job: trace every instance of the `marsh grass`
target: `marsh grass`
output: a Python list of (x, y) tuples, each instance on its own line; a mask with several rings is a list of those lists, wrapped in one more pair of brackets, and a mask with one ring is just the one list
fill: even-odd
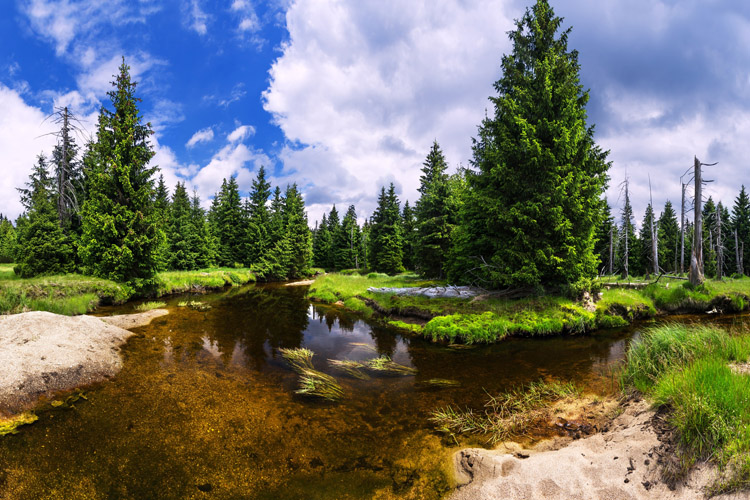
[(365, 363), (365, 366), (370, 370), (376, 373), (384, 375), (403, 376), (408, 376), (415, 375), (418, 371), (414, 368), (408, 367), (392, 361), (390, 357), (385, 355), (370, 360)]
[(366, 380), (370, 379), (370, 376), (361, 370), (367, 367), (362, 363), (350, 360), (341, 360), (329, 359), (328, 361), (331, 366), (335, 369), (345, 373), (350, 376), (362, 380)]
[(150, 302), (145, 302), (136, 306), (135, 309), (142, 312), (148, 311), (165, 307), (167, 303), (158, 301), (148, 301)]
[(336, 379), (322, 372), (312, 369), (303, 369), (299, 371), (299, 389), (294, 393), (320, 398), (334, 402), (339, 400), (344, 396), (343, 388), (337, 383)]
[(257, 281), (254, 272), (248, 268), (226, 268), (210, 268), (192, 271), (172, 271), (162, 272), (157, 275), (158, 285), (157, 293), (159, 296), (190, 291), (223, 288), (227, 286), (238, 286)]
[(370, 344), (358, 342), (351, 342), (348, 344), (354, 348), (358, 348), (372, 352), (376, 353), (378, 352), (376, 348)]
[(418, 382), (417, 384), (422, 387), (447, 388), (455, 387), (459, 387), (462, 385), (459, 381), (451, 379), (435, 378), (431, 378), (433, 379), (423, 380)]
[(213, 307), (201, 301), (178, 301), (178, 307), (188, 307), (188, 308), (200, 311), (206, 311), (211, 309)]
[(341, 300), (345, 302), (349, 299), (364, 295), (368, 296), (367, 287), (411, 287), (426, 286), (441, 283), (434, 280), (425, 280), (414, 274), (406, 273), (394, 276), (377, 273), (371, 273), (366, 276), (355, 274), (348, 275), (333, 273), (318, 277), (308, 290), (308, 296), (322, 302), (331, 303)]
[(673, 480), (682, 478), (697, 460), (711, 460), (719, 466), (720, 477), (709, 489), (710, 495), (750, 487), (750, 376), (737, 369), (747, 362), (750, 352), (750, 337), (746, 328), (741, 335), (733, 335), (717, 327), (674, 325), (659, 327), (646, 331), (639, 340), (633, 343), (627, 354), (626, 363), (620, 378), (624, 389), (635, 388), (651, 396), (656, 406), (669, 409), (669, 422), (675, 427), (678, 445), (676, 462), (681, 465), (664, 471), (668, 478)]
[(538, 381), (489, 398), (483, 410), (461, 409), (450, 406), (434, 410), (429, 420), (433, 422), (438, 430), (454, 437), (458, 434), (486, 434), (488, 443), (492, 444), (527, 433), (530, 427), (547, 417), (551, 404), (562, 399), (579, 395), (580, 391), (573, 383), (556, 381), (550, 382)]
[(314, 367), (312, 363), (312, 359), (314, 355), (314, 352), (306, 348), (281, 348), (279, 351), (281, 355), (295, 372), (300, 373), (305, 370), (314, 370)]

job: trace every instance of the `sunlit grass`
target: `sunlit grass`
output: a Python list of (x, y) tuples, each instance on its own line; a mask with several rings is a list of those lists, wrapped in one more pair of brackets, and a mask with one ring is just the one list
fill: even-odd
[(226, 286), (235, 286), (257, 281), (255, 275), (249, 268), (209, 268), (193, 271), (170, 271), (162, 272), (157, 275), (158, 284), (158, 295), (222, 288)]
[(136, 306), (135, 309), (141, 312), (150, 311), (150, 310), (162, 308), (166, 306), (166, 302), (154, 301), (148, 301), (150, 302), (145, 302)]

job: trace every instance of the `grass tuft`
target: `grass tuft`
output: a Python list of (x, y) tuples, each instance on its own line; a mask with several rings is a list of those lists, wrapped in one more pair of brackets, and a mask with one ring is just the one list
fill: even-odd
[(137, 310), (143, 312), (152, 310), (162, 308), (166, 306), (166, 302), (154, 301), (150, 301), (138, 305), (134, 308)]
[(363, 380), (370, 379), (370, 376), (366, 373), (362, 371), (366, 366), (360, 362), (348, 360), (341, 360), (329, 359), (328, 362), (333, 368), (343, 372), (352, 377)]
[(407, 376), (414, 375), (418, 372), (416, 369), (399, 364), (391, 360), (390, 356), (380, 356), (380, 357), (372, 359), (366, 362), (366, 367), (370, 370), (380, 374), (400, 376)]

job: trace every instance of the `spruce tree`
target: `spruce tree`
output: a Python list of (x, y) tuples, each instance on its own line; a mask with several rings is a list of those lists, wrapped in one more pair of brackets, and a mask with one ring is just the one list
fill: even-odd
[(629, 194), (626, 189), (625, 196), (625, 201), (621, 215), (620, 234), (619, 251), (621, 272), (623, 277), (627, 277), (631, 275), (640, 273), (640, 262), (639, 245), (636, 237), (634, 220), (632, 207), (630, 203)]
[(445, 259), (450, 245), (450, 235), (452, 228), (451, 214), (449, 208), (449, 188), (446, 162), (437, 141), (435, 141), (423, 164), (419, 190), (420, 196), (415, 209), (417, 232), (417, 237), (415, 253), (417, 270), (422, 274), (429, 277), (442, 277)]
[[(741, 190), (734, 203), (732, 210), (732, 229), (737, 231), (738, 242), (740, 257), (746, 275), (750, 266), (750, 229), (750, 198), (747, 193), (744, 185), (742, 185)], [(736, 268), (740, 267), (735, 265)]]
[(331, 251), (331, 235), (328, 228), (327, 215), (323, 213), (320, 223), (316, 228), (313, 238), (313, 260), (314, 266), (329, 270), (329, 263), (328, 258)]
[(164, 232), (167, 237), (163, 239), (157, 250), (157, 265), (159, 270), (165, 270), (168, 268), (169, 254), (168, 256), (169, 246), (167, 241), (169, 228), (169, 210), (170, 212), (169, 192), (162, 174), (160, 173), (154, 196), (154, 215), (160, 230)]
[(302, 196), (298, 190), (296, 184), (287, 187), (283, 201), (283, 205), (281, 209), (282, 219), (282, 226), (281, 237), (263, 260), (259, 268), (261, 275), (267, 279), (277, 279), (281, 280), (298, 278), (304, 276), (308, 271), (312, 263), (312, 235), (307, 223), (307, 217)]
[(325, 261), (326, 263), (326, 269), (341, 269), (337, 266), (336, 257), (338, 246), (343, 245), (343, 237), (341, 234), (341, 229), (340, 218), (337, 209), (334, 203), (328, 216), (328, 231), (331, 237), (331, 244), (328, 250)]
[(246, 239), (248, 244), (247, 257), (249, 264), (254, 264), (260, 261), (269, 249), (270, 245), (270, 237), (268, 232), (269, 216), (268, 208), (266, 205), (271, 194), (271, 185), (266, 179), (265, 167), (261, 166), (255, 179), (252, 184), (252, 188), (249, 198), (249, 208)]
[(149, 138), (153, 133), (149, 123), (144, 124), (138, 109), (139, 100), (135, 95), (136, 83), (131, 80), (128, 67), (123, 60), (112, 91), (108, 92), (114, 111), (102, 108), (99, 118), (96, 144), (94, 145), (96, 162), (89, 176), (88, 197), (83, 206), (81, 243), (79, 254), (87, 272), (101, 277), (124, 282), (136, 290), (154, 287), (157, 268), (157, 250), (164, 238), (153, 209), (153, 175), (158, 168), (147, 166), (154, 154)]
[(417, 225), (417, 221), (414, 210), (410, 206), (408, 200), (404, 202), (402, 213), (401, 222), (403, 230), (403, 264), (406, 269), (412, 270), (416, 269), (418, 238)]
[(648, 276), (653, 271), (652, 226), (655, 215), (651, 204), (649, 203), (644, 214), (644, 216), (639, 235), (639, 262), (638, 267), (639, 271), (644, 273)]
[(284, 197), (282, 196), (280, 187), (276, 186), (274, 190), (273, 196), (270, 207), (268, 228), (269, 242), (271, 248), (276, 245), (277, 242), (280, 241), (284, 234)]
[(342, 220), (341, 224), (335, 244), (335, 265), (337, 269), (352, 269), (358, 267), (360, 260), (359, 254), (360, 242), (360, 229), (357, 223), (356, 209), (354, 205), (350, 205)]
[(614, 257), (614, 248), (616, 240), (616, 227), (615, 220), (611, 213), (611, 209), (606, 199), (602, 201), (602, 221), (597, 227), (595, 236), (596, 242), (594, 251), (598, 258), (599, 264), (599, 272), (601, 275), (608, 274), (610, 269), (614, 272), (614, 261), (610, 267), (610, 254)]
[(10, 263), (14, 262), (17, 248), (17, 234), (16, 229), (10, 221), (4, 216), (0, 215), (0, 263)]
[(189, 198), (184, 184), (178, 182), (173, 195), (169, 210), (167, 237), (168, 259), (167, 263), (168, 269), (177, 270), (192, 270), (197, 268), (196, 242), (195, 238), (196, 232), (191, 216), (191, 207)]
[(387, 192), (383, 186), (378, 201), (378, 205), (372, 217), (372, 223), (369, 236), (369, 259), (372, 269), (379, 272), (394, 274), (404, 271), (403, 262), (403, 241), (400, 208), (393, 183), (391, 183)]
[(245, 248), (245, 218), (236, 178), (232, 176), (228, 181), (224, 178), (219, 192), (215, 198), (215, 203), (212, 207), (212, 219), (214, 226), (214, 232), (218, 245), (218, 262), (220, 266), (233, 267), (238, 264), (243, 264), (245, 260), (244, 252)]
[(198, 268), (204, 268), (213, 267), (216, 262), (217, 246), (212, 233), (204, 210), (201, 206), (199, 194), (194, 189), (191, 205), (190, 217), (192, 225), (195, 230), (195, 242), (193, 248), (195, 255), (195, 263)]
[(670, 201), (667, 201), (660, 216), (658, 224), (659, 252), (659, 258), (660, 266), (666, 271), (674, 273), (679, 272), (679, 244), (680, 232), (679, 223), (676, 214)]
[[(543, 285), (568, 284), (596, 274), (597, 261), (594, 251), (594, 233), (601, 216), (600, 201), (607, 182), (608, 152), (603, 151), (594, 143), (594, 127), (587, 125), (586, 105), (590, 96), (580, 83), (580, 68), (577, 51), (568, 49), (569, 28), (558, 34), (563, 20), (555, 15), (547, 0), (538, 0), (516, 24), (516, 30), (509, 34), (514, 49), (502, 59), (503, 76), (494, 84), (498, 95), (491, 98), (495, 113), (483, 121), (474, 144), (473, 164), (478, 174), (469, 177), (472, 190), (469, 218), (462, 223), (470, 226), (462, 253), (473, 256), (485, 271), (485, 280), (494, 286)], [(473, 227), (477, 216), (487, 221)]]
[(15, 255), (16, 260), (15, 273), (24, 278), (40, 275), (63, 274), (74, 270), (75, 262), (72, 248), (60, 225), (56, 204), (57, 199), (54, 192), (54, 181), (49, 177), (45, 157), (40, 155), (25, 189), (21, 190), (23, 203), (26, 209), (26, 220), (21, 229), (18, 240), (19, 245)]
[(709, 277), (716, 277), (716, 249), (715, 245), (716, 241), (714, 231), (716, 226), (717, 210), (716, 204), (710, 196), (703, 206), (703, 273)]

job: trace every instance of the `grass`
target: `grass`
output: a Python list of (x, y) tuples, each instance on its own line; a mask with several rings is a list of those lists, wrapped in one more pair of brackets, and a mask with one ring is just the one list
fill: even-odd
[(47, 311), (59, 314), (72, 315), (82, 314), (92, 311), (101, 303), (122, 303), (130, 297), (126, 287), (112, 281), (75, 274), (48, 276), (24, 279), (18, 278), (13, 272), (13, 264), (0, 264), (0, 313), (12, 314), (28, 311)]
[(169, 271), (159, 273), (157, 277), (159, 283), (157, 292), (158, 296), (191, 291), (197, 291), (222, 288), (228, 286), (237, 286), (257, 281), (255, 275), (249, 268), (208, 268), (194, 271)]
[(367, 366), (364, 364), (356, 361), (346, 360), (341, 360), (329, 359), (328, 362), (333, 368), (343, 372), (352, 377), (363, 380), (370, 379), (370, 376), (366, 373), (362, 371)]
[(746, 363), (750, 354), (750, 337), (747, 332), (739, 336), (733, 335), (720, 328), (678, 325), (668, 325), (647, 331), (629, 350), (621, 377), (624, 390), (634, 388), (650, 396), (656, 406), (668, 409), (670, 413), (669, 422), (675, 427), (677, 440), (677, 460), (663, 472), (668, 480), (680, 479), (697, 460), (711, 460), (719, 466), (720, 476), (708, 490), (711, 495), (750, 487), (750, 377), (731, 368), (734, 363)]
[(380, 357), (372, 359), (366, 362), (365, 365), (368, 369), (374, 372), (385, 375), (406, 376), (414, 375), (418, 372), (416, 369), (399, 364), (391, 360), (390, 356), (380, 356)]
[(149, 301), (138, 305), (134, 308), (138, 311), (144, 312), (165, 307), (167, 303), (158, 301)]
[(577, 396), (580, 391), (573, 383), (539, 381), (517, 388), (505, 393), (489, 398), (483, 410), (461, 409), (450, 406), (433, 411), (429, 420), (433, 422), (438, 430), (452, 436), (459, 434), (478, 434), (487, 436), (487, 442), (492, 444), (525, 434), (528, 429), (545, 418), (552, 403), (568, 397)]
[(423, 325), (411, 323), (407, 323), (403, 321), (397, 320), (388, 321), (388, 325), (397, 329), (403, 330), (415, 334), (422, 334), (424, 329)]
[(371, 273), (366, 276), (355, 274), (346, 275), (335, 273), (319, 276), (310, 287), (307, 295), (312, 299), (327, 303), (332, 303), (339, 300), (343, 301), (360, 296), (369, 296), (367, 291), (368, 287), (406, 287), (427, 286), (439, 283), (433, 280), (425, 280), (412, 273), (406, 273), (393, 276), (377, 273)]
[(201, 301), (194, 301), (182, 301), (178, 302), (178, 307), (188, 307), (195, 310), (201, 311), (205, 311), (209, 310), (213, 307)]
[(343, 389), (334, 378), (315, 369), (312, 363), (314, 352), (305, 348), (293, 348), (285, 349), (278, 349), (281, 355), (295, 372), (299, 375), (299, 388), (294, 392), (298, 394), (320, 398), (330, 401), (339, 401), (344, 395)]

